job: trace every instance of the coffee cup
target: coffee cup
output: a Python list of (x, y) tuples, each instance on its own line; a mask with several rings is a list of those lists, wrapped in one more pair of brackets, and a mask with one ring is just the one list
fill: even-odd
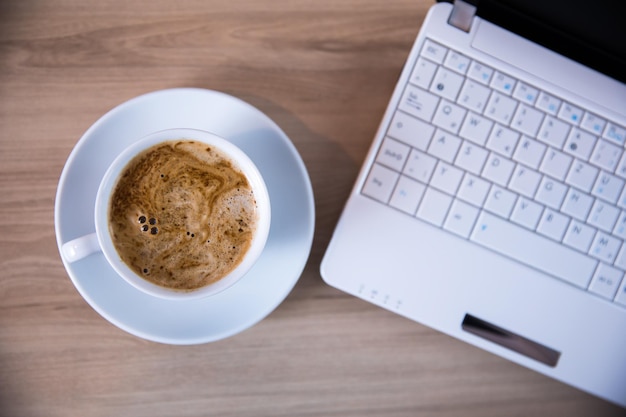
[(214, 295), (235, 284), (251, 269), (261, 254), (269, 234), (271, 215), (270, 199), (264, 180), (252, 160), (239, 148), (227, 140), (206, 131), (180, 128), (154, 132), (134, 142), (120, 153), (108, 168), (97, 191), (94, 213), (95, 232), (64, 243), (61, 251), (65, 260), (71, 263), (100, 252), (118, 275), (138, 290), (156, 297), (178, 300), (194, 299)]

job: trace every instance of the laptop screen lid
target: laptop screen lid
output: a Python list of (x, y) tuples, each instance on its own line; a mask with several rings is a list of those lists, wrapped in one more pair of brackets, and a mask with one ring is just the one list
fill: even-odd
[[(447, 74), (445, 66), (462, 65), (466, 81), (459, 81), (458, 89), (464, 92), (479, 68), (490, 70), (489, 83), (503, 89), (484, 101), (507, 96), (527, 99), (519, 91), (535, 91), (540, 98), (555, 99), (558, 92), (559, 112), (545, 117), (542, 123), (554, 123), (577, 132), (607, 107), (613, 108), (603, 120), (593, 144), (621, 140), (626, 118), (623, 106), (626, 90), (614, 65), (624, 59), (614, 27), (574, 42), (572, 34), (565, 35), (566, 24), (558, 17), (546, 24), (538, 24), (540, 12), (530, 12), (530, 5), (541, 1), (503, 1), (480, 2), (466, 32), (448, 23), (454, 10), (450, 4), (440, 4), (431, 8), (415, 43), (322, 262), (321, 273), (327, 283), (356, 296), (618, 404), (626, 407), (626, 336), (626, 304), (609, 302), (579, 289), (590, 284), (557, 281), (528, 262), (513, 262), (500, 249), (515, 251), (518, 237), (528, 233), (512, 233), (498, 244), (495, 252), (472, 244), (483, 218), (509, 229), (502, 219), (483, 207), (469, 207), (480, 214), (473, 230), (461, 238), (445, 229), (454, 217), (454, 206), (472, 206), (459, 195), (467, 178), (481, 182), (486, 170), (458, 174), (462, 186), (435, 185), (432, 195), (441, 195), (449, 204), (439, 212), (433, 211), (419, 218), (425, 199), (410, 208), (398, 203), (402, 192), (429, 189), (428, 181), (414, 181), (418, 174), (409, 172), (409, 156), (420, 155), (434, 167), (446, 167), (455, 173), (462, 151), (470, 146), (493, 160), (508, 151), (491, 147), (497, 126), (512, 132), (515, 126), (488, 115), (484, 106), (481, 114), (447, 95), (449, 83), (443, 79), (423, 86), (417, 67), (445, 67), (435, 74)], [(464, 130), (473, 120), (486, 121), (490, 126), (487, 139), (478, 147)], [(542, 48), (494, 25), (497, 19), (510, 28), (530, 32)], [(563, 155), (573, 169), (579, 155), (561, 144), (554, 154)], [(439, 154), (435, 145), (442, 138), (458, 145), (453, 154)], [(507, 184), (492, 176), (490, 196), (508, 192)], [(562, 255), (554, 270), (578, 269), (574, 260)], [(519, 104), (516, 115), (523, 110), (533, 113), (544, 105), (534, 96), (532, 105)], [(451, 108), (463, 113), (457, 125), (443, 123)], [(495, 43), (512, 39), (524, 48), (512, 51)], [(496, 76), (516, 81), (510, 92), (497, 83)], [(511, 172), (531, 167), (531, 162), (510, 161)], [(562, 57), (565, 52), (579, 63), (591, 61), (592, 70)], [(393, 181), (386, 195), (374, 189)], [(520, 130), (510, 152), (522, 146)], [(583, 99), (586, 91), (598, 90), (591, 101)], [(592, 274), (599, 263), (584, 261), (579, 265), (592, 267)], [(549, 203), (541, 206), (545, 218), (552, 209)], [(544, 29), (531, 31), (529, 22)], [(495, 56), (503, 48), (509, 57)], [(550, 73), (533, 73), (533, 66)], [(541, 258), (539, 248), (528, 252)], [(415, 128), (409, 137), (400, 131)], [(576, 44), (588, 46), (582, 54)], [(581, 74), (562, 78), (558, 74)], [(567, 217), (573, 227), (577, 220)], [(430, 220), (441, 215), (439, 223)], [(442, 158), (433, 163), (432, 155)], [(552, 178), (547, 173), (541, 181)], [(558, 82), (544, 84), (545, 79)], [(580, 112), (566, 113), (573, 108)]]

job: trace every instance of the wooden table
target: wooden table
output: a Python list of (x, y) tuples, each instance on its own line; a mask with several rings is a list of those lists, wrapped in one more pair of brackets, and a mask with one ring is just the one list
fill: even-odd
[[(334, 227), (423, 18), (432, 1), (426, 0), (131, 0), (3, 0), (0, 11), (0, 416), (461, 416), (596, 416), (625, 415), (623, 410), (577, 390), (335, 290), (320, 280), (319, 266)], [(316, 198), (316, 229), (311, 255), (301, 278), (286, 300), (263, 321), (234, 337), (208, 344), (177, 347), (143, 340), (118, 329), (95, 312), (79, 295), (63, 266), (55, 242), (53, 211), (56, 188), (66, 159), (79, 138), (94, 121), (116, 105), (143, 93), (171, 87), (199, 87), (227, 92), (256, 106), (282, 127), (298, 149), (309, 170)]]

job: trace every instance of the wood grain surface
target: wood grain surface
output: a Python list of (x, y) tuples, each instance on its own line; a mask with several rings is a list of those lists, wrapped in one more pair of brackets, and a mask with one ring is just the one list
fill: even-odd
[[(98, 0), (2, 0), (0, 8), (0, 417), (58, 416), (608, 416), (623, 415), (625, 410), (333, 289), (320, 280), (319, 265), (334, 226), (371, 141), (401, 69), (431, 1), (425, 0)], [(316, 230), (310, 258), (301, 278), (286, 300), (264, 320), (239, 335), (213, 343), (193, 346), (172, 346), (146, 341), (126, 333), (106, 321), (81, 298), (62, 265), (55, 240), (53, 210), (57, 184), (68, 155), (85, 130), (111, 108), (139, 94), (170, 87), (199, 87), (222, 91), (250, 102), (271, 117), (289, 135), (307, 165), (316, 197)]]

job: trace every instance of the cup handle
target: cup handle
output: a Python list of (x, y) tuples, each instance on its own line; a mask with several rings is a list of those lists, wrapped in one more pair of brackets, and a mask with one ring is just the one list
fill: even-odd
[(96, 232), (86, 235), (67, 242), (62, 245), (62, 252), (65, 259), (71, 263), (79, 260), (93, 253), (101, 251)]

